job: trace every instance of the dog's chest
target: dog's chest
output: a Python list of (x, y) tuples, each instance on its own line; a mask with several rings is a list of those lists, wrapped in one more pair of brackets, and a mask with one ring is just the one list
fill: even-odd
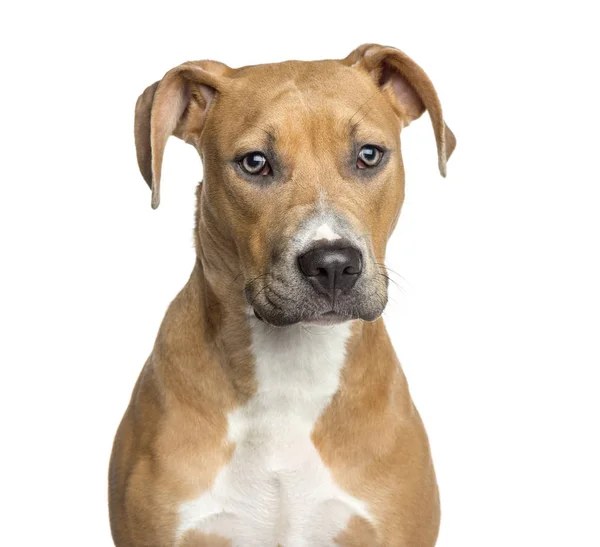
[(229, 417), (228, 439), (236, 446), (230, 462), (218, 474), (210, 491), (180, 506), (180, 535), (192, 529), (230, 539), (234, 546), (277, 546), (288, 547), (330, 545), (335, 536), (345, 529), (351, 516), (356, 514), (369, 519), (365, 504), (345, 492), (336, 484), (311, 440), (311, 434), (317, 420), (329, 404), (339, 385), (339, 374), (345, 358), (345, 346), (349, 333), (349, 325), (305, 330), (301, 327), (271, 330), (262, 324), (252, 321), (253, 349), (256, 360), (257, 393), (246, 405), (235, 410)]

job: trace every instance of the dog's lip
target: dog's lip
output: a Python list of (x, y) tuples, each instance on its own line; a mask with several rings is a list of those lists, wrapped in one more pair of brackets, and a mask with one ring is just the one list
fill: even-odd
[[(325, 326), (338, 324), (353, 319), (351, 316), (339, 313), (333, 310), (328, 311), (310, 318), (298, 320), (298, 323), (303, 323), (309, 325), (325, 325)], [(269, 322), (263, 318), (257, 310), (253, 307), (253, 312), (255, 317), (262, 322), (269, 324)]]
[(303, 320), (302, 322), (306, 324), (315, 325), (332, 325), (342, 323), (353, 318), (347, 315), (341, 314), (333, 310), (332, 310), (314, 317), (314, 318)]
[(255, 308), (253, 308), (253, 310), (255, 317), (259, 320), (263, 322), (265, 322), (265, 321), (261, 315), (259, 314)]

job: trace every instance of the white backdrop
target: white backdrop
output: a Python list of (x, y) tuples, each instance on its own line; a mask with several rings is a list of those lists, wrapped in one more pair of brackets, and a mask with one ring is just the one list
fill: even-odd
[(139, 93), (177, 63), (210, 57), (234, 66), (283, 60), (342, 57), (364, 41), (400, 47), (424, 67), (438, 88), (447, 120), (459, 140), (445, 180), (438, 176), (433, 135), (426, 115), (405, 131), (402, 142), (407, 173), (407, 196), (399, 226), (389, 245), (388, 265), (398, 273), (385, 318), (431, 440), (442, 495), (443, 519), (438, 547), (600, 546), (598, 368), (600, 364), (600, 224), (598, 35), (591, 2), (570, 1), (563, 10), (553, 2), (490, 2), (264, 3), (72, 2), (5, 3), (0, 14), (1, 284), (1, 407), (0, 494), (3, 508), (0, 544), (13, 546), (47, 545), (101, 547), (111, 545), (107, 514), (106, 474), (113, 435), (168, 304), (187, 279), (194, 261), (192, 238), (195, 183), (201, 179), (201, 164), (192, 148), (172, 138), (165, 157), (161, 208), (151, 211), (149, 191), (137, 169), (133, 140), (133, 108)]

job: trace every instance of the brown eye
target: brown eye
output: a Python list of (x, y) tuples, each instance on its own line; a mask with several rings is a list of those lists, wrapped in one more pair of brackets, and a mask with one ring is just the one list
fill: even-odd
[(265, 176), (271, 173), (271, 168), (265, 156), (259, 152), (252, 152), (241, 158), (240, 164), (243, 170), (248, 174)]
[(360, 150), (358, 155), (357, 164), (358, 169), (362, 169), (374, 167), (379, 164), (383, 156), (383, 151), (379, 148), (375, 146), (371, 145), (364, 145)]

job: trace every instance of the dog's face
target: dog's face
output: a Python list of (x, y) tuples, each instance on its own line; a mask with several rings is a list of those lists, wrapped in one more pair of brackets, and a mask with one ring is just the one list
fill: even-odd
[[(259, 317), (272, 324), (281, 325), (304, 321), (335, 321), (349, 318), (376, 319), (386, 304), (386, 276), (377, 264), (383, 262), (386, 241), (396, 220), (403, 197), (403, 178), (399, 144), (400, 120), (368, 75), (331, 61), (311, 63), (289, 63), (254, 67), (234, 80), (227, 93), (222, 94), (207, 119), (201, 147), (203, 153), (207, 197), (228, 235), (236, 244), (244, 277), (246, 298)], [(270, 85), (251, 85), (269, 80)]]
[[(215, 265), (213, 276), (242, 280), (248, 308), (267, 323), (280, 326), (301, 322), (333, 323), (355, 318), (374, 320), (382, 313), (387, 301), (387, 276), (383, 264), (387, 241), (397, 221), (404, 195), (404, 177), (399, 138), (401, 129), (429, 108), (436, 131), (441, 168), (454, 145), (453, 136), (445, 126), (433, 87), (423, 72), (399, 51), (378, 46), (363, 46), (341, 61), (293, 62), (232, 69), (214, 62), (187, 64), (171, 71), (151, 92), (151, 120), (142, 118), (148, 108), (139, 101), (136, 138), (141, 169), (154, 190), (153, 204), (157, 206), (160, 160), (157, 165), (156, 151), (167, 141), (163, 133), (178, 135), (198, 148), (204, 164), (204, 178), (199, 197), (199, 254), (207, 259), (206, 248), (227, 257), (225, 266)], [(150, 128), (149, 150), (139, 145)]]

